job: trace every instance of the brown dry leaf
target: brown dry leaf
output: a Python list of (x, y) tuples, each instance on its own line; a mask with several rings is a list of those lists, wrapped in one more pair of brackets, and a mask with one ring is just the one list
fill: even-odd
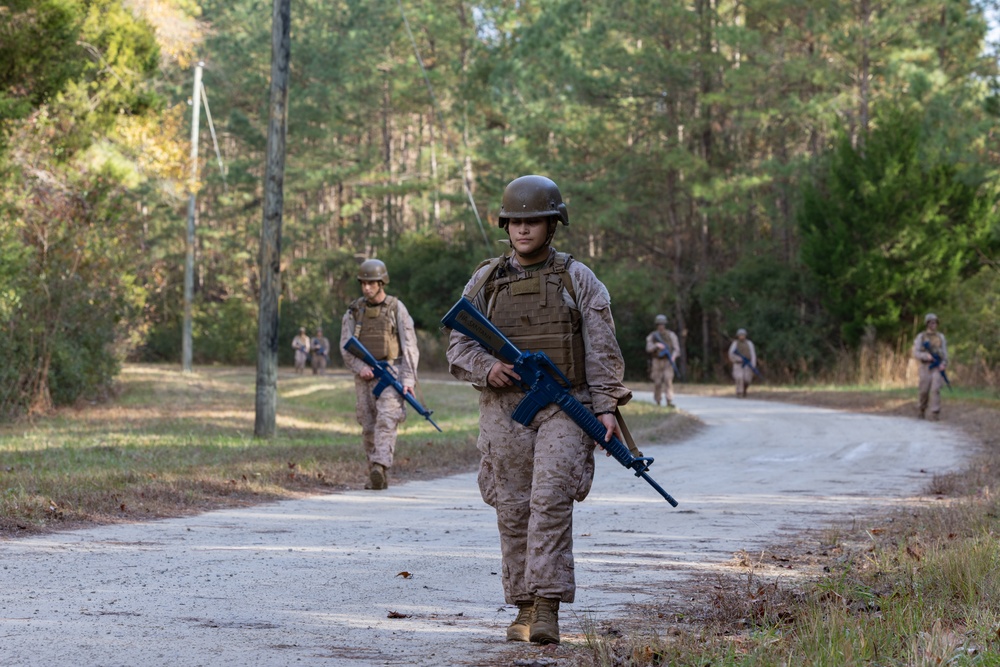
[(881, 534), (885, 532), (885, 528), (872, 528), (868, 531), (873, 535), (877, 535)]
[(412, 578), (413, 574), (407, 571), (402, 571), (397, 574), (396, 577), (401, 577), (405, 579), (407, 579)]
[(287, 464), (289, 469), (293, 469), (296, 467), (297, 463), (295, 462), (288, 462), (288, 464)]
[(402, 614), (395, 611), (389, 611), (387, 617), (391, 619), (396, 619), (409, 618), (410, 616), (406, 614)]

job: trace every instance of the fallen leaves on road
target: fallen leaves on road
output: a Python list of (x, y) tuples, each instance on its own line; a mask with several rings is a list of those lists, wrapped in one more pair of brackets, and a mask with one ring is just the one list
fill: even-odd
[(397, 577), (401, 577), (405, 579), (408, 579), (413, 577), (412, 573), (411, 573), (407, 571), (402, 571), (395, 575)]
[(403, 619), (411, 617), (407, 614), (402, 614), (395, 611), (389, 611), (387, 617), (391, 619)]

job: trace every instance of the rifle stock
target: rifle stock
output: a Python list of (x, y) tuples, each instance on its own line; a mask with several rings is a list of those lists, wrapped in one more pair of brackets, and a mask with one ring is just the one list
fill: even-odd
[(526, 394), (514, 411), (512, 419), (527, 426), (541, 408), (554, 403), (593, 440), (599, 443), (618, 462), (649, 483), (666, 501), (676, 508), (678, 502), (646, 473), (654, 459), (650, 457), (635, 457), (615, 435), (605, 443), (607, 429), (595, 415), (569, 392), (570, 382), (544, 352), (532, 353), (520, 350), (477, 309), (468, 298), (462, 297), (449, 311), (442, 320), (442, 324), (473, 339), (500, 360), (511, 365), (520, 377), (519, 386)]
[(378, 361), (355, 336), (351, 336), (344, 345), (344, 349), (371, 367), (374, 374), (378, 381), (372, 392), (378, 398), (386, 388), (391, 387), (419, 414), (429, 422), (441, 433), (442, 430), (431, 417), (432, 412), (423, 406), (410, 394), (406, 392), (403, 386), (395, 376), (390, 364), (385, 361)]

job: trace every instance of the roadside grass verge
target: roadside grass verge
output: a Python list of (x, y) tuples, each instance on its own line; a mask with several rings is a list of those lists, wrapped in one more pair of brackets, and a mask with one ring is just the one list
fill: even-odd
[[(296, 496), (362, 488), (368, 473), (355, 415), (354, 379), (342, 370), (324, 376), (296, 375), (289, 369), (280, 370), (277, 436), (270, 440), (254, 439), (255, 368), (205, 367), (185, 375), (172, 366), (125, 365), (117, 395), (111, 402), (61, 410), (45, 418), (0, 426), (0, 536), (15, 536), (96, 523), (111, 523), (181, 515), (222, 507), (242, 506)], [(474, 470), (478, 464), (478, 394), (468, 385), (446, 381), (448, 376), (421, 377), (420, 397), (444, 432), (440, 433), (410, 409), (400, 429), (391, 482), (429, 478)], [(682, 424), (677, 433), (689, 432), (695, 419), (638, 404), (624, 408), (635, 433), (662, 443), (671, 434), (664, 424)]]
[[(989, 392), (962, 390), (944, 395), (943, 420), (979, 445), (962, 472), (934, 477), (926, 493), (936, 500), (857, 520), (853, 526), (818, 529), (795, 545), (776, 545), (771, 552), (739, 559), (731, 569), (741, 573), (692, 584), (686, 609), (638, 605), (629, 619), (588, 627), (585, 638), (565, 654), (569, 665), (589, 666), (778, 666), (831, 667), (865, 665), (910, 667), (1000, 665), (1000, 502), (1000, 399)], [(912, 389), (824, 388), (815, 389), (754, 387), (751, 398), (780, 400), (863, 412), (915, 417), (917, 393)], [(727, 395), (730, 387), (685, 387), (684, 392)]]

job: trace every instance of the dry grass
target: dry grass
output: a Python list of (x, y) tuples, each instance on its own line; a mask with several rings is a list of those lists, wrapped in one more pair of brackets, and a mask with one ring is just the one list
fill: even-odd
[[(854, 526), (819, 530), (755, 556), (744, 554), (733, 563), (742, 575), (692, 581), (689, 588), (660, 604), (635, 606), (631, 617), (590, 626), (584, 641), (560, 649), (560, 663), (582, 666), (716, 665), (835, 666), (874, 665), (998, 665), (1000, 653), (1000, 502), (993, 492), (1000, 484), (1000, 401), (990, 392), (963, 391), (945, 397), (944, 418), (980, 445), (964, 472), (934, 478), (927, 492), (941, 497), (940, 503), (859, 519)], [(845, 391), (840, 389), (811, 390), (759, 387), (752, 389), (753, 398), (787, 401), (869, 413), (915, 417), (915, 392), (911, 389)], [(684, 392), (727, 396), (732, 388), (684, 385)], [(809, 574), (804, 578), (782, 577), (789, 569)]]

